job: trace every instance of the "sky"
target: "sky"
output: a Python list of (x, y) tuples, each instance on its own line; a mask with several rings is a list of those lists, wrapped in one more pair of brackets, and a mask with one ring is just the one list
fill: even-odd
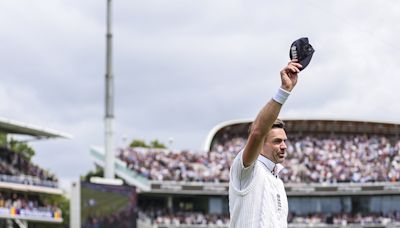
[[(301, 37), (307, 37), (316, 51), (309, 66), (300, 73), (298, 83), (281, 111), (281, 118), (311, 118), (363, 120), (400, 123), (399, 87), (400, 43), (400, 4), (395, 0), (378, 1), (366, 0), (341, 1), (337, 0), (270, 1), (266, 0), (196, 0), (140, 0), (136, 1), (114, 0), (112, 4), (113, 67), (115, 98), (115, 147), (125, 147), (133, 138), (148, 141), (157, 139), (173, 149), (200, 151), (208, 133), (217, 123), (237, 119), (254, 119), (258, 112), (276, 92), (280, 85), (279, 71), (289, 62), (289, 44)], [(5, 0), (0, 2), (0, 117), (53, 129), (73, 135), (73, 139), (53, 139), (29, 142), (36, 152), (33, 162), (57, 175), (63, 187), (95, 168), (89, 153), (90, 146), (104, 146), (104, 104), (106, 45), (106, 1), (90, 0)]]

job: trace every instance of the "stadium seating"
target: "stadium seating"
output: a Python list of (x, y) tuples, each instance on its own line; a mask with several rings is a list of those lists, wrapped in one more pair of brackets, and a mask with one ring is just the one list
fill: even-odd
[[(330, 186), (337, 186), (334, 184), (383, 182), (387, 183), (400, 181), (400, 142), (399, 138), (393, 138), (380, 135), (346, 134), (338, 135), (332, 134), (323, 136), (310, 134), (304, 135), (288, 134), (289, 138), (286, 143), (288, 148), (286, 160), (284, 164), (285, 168), (280, 175), (284, 182), (290, 184), (326, 184)], [(246, 140), (242, 137), (227, 137), (222, 140), (216, 140), (208, 152), (182, 151), (174, 151), (166, 149), (132, 148), (124, 148), (119, 150), (118, 157), (121, 161), (125, 162), (128, 168), (140, 175), (158, 184), (179, 182), (185, 183), (196, 182), (228, 183), (229, 179), (229, 171), (230, 165), (237, 154), (244, 147)], [(380, 227), (387, 224), (400, 224), (400, 210), (392, 210), (387, 213), (378, 213), (370, 212), (353, 214), (349, 212), (320, 214), (314, 213), (303, 215), (289, 213), (289, 221), (290, 227), (326, 227), (330, 224), (334, 227), (341, 226), (354, 227), (348, 225), (355, 224), (370, 227)], [(157, 209), (141, 207), (140, 218), (149, 221), (158, 227), (170, 227), (174, 226), (197, 227), (205, 226), (210, 227), (228, 227), (229, 221), (229, 216), (225, 214), (216, 214), (199, 212), (175, 211), (171, 213), (165, 208), (158, 206)]]
[[(348, 213), (330, 214), (326, 215), (322, 214), (312, 214), (305, 216), (301, 216), (290, 214), (288, 223), (292, 225), (307, 225), (312, 227), (317, 225), (326, 226), (326, 224), (331, 225), (336, 225), (345, 226), (350, 224), (371, 225), (383, 225), (400, 223), (400, 211), (384, 215), (376, 213), (360, 214), (362, 213), (354, 214)], [(204, 225), (229, 226), (229, 215), (223, 214), (207, 214), (199, 212), (184, 212), (172, 214), (170, 213), (163, 213), (164, 210), (158, 209), (153, 211), (140, 211), (139, 215), (139, 219), (145, 220), (149, 221), (152, 225), (164, 225), (168, 226), (172, 225), (176, 226), (183, 225)]]
[(294, 137), (288, 143), (288, 156), (285, 165), (286, 169), (284, 171), (282, 177), (285, 182), (293, 182), (298, 183), (302, 182), (311, 183), (325, 183), (348, 182), (358, 183), (399, 181), (397, 161), (400, 157), (399, 147), (400, 141), (395, 139), (389, 139), (385, 137), (374, 135), (370, 136), (362, 135), (342, 135), (322, 138), (309, 136), (303, 137)]
[(400, 222), (400, 211), (389, 214), (384, 215), (376, 213), (360, 214), (362, 213), (354, 214), (347, 213), (331, 214), (326, 215), (322, 214), (315, 214), (304, 216), (289, 215), (289, 223), (296, 224), (319, 225), (327, 224), (331, 224), (345, 226), (349, 224), (375, 225), (386, 225), (390, 223), (396, 222)]
[(54, 188), (58, 186), (58, 179), (52, 174), (47, 171), (42, 169), (25, 158), (21, 155), (10, 150), (4, 147), (0, 147), (0, 181), (7, 182), (36, 185), (47, 187), (52, 187)]
[(208, 154), (202, 154), (189, 151), (184, 151), (178, 152), (161, 149), (128, 148), (120, 151), (119, 158), (127, 163), (128, 167), (143, 176), (152, 180), (167, 181), (165, 180), (182, 181), (211, 182), (227, 182), (229, 179), (229, 166), (230, 162), (233, 157), (230, 155), (219, 153), (211, 152)]
[(183, 225), (181, 224), (190, 225), (216, 225), (220, 226), (229, 224), (229, 215), (225, 214), (210, 214), (199, 212), (188, 212), (168, 213), (168, 209), (158, 207), (148, 207), (144, 210), (140, 210), (139, 217), (141, 219), (150, 219), (151, 224), (160, 225)]
[(3, 191), (0, 194), (0, 216), (23, 216), (33, 218), (54, 218), (58, 219), (62, 217), (61, 211), (56, 205), (52, 205), (46, 202), (41, 200), (41, 198), (37, 195), (28, 195), (25, 193), (18, 193), (14, 191), (9, 192)]
[[(400, 180), (400, 140), (395, 140), (376, 135), (368, 136), (362, 135), (340, 136), (333, 135), (323, 138), (311, 135), (306, 136), (292, 136), (287, 142), (288, 149), (287, 158), (284, 164), (285, 168), (280, 176), (286, 183), (328, 183), (351, 182), (355, 183), (378, 182), (396, 182)], [(245, 140), (241, 138), (234, 138), (221, 144), (214, 144), (212, 150), (206, 153), (198, 153), (191, 151), (172, 151), (165, 149), (126, 148), (120, 150), (119, 158), (127, 163), (128, 167), (143, 176), (151, 180), (165, 181), (169, 180), (178, 181), (213, 182), (229, 182), (229, 166), (236, 155), (245, 144)]]

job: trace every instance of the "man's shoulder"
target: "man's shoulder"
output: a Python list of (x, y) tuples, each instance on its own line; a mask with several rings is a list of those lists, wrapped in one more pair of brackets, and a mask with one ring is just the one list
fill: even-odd
[(231, 168), (234, 167), (235, 167), (246, 170), (250, 168), (255, 167), (257, 165), (258, 161), (257, 159), (249, 166), (245, 167), (243, 163), (243, 157), (244, 149), (240, 150), (239, 152), (234, 159), (232, 163)]

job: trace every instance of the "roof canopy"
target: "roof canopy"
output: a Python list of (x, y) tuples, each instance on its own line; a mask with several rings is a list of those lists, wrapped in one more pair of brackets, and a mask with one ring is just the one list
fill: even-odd
[[(309, 134), (329, 134), (333, 133), (338, 134), (373, 134), (389, 136), (400, 136), (400, 124), (396, 123), (381, 122), (375, 121), (351, 120), (329, 119), (284, 119), (285, 125), (285, 130), (290, 134), (296, 133)], [(223, 137), (224, 134), (228, 134), (229, 137), (236, 136), (247, 136), (249, 127), (253, 120), (245, 119), (240, 119), (238, 120), (233, 120), (221, 123), (215, 126), (209, 133), (204, 144), (204, 150), (206, 151), (210, 150), (214, 140)]]
[(73, 137), (72, 136), (68, 134), (42, 127), (24, 123), (17, 121), (10, 120), (2, 117), (0, 117), (0, 132), (10, 134), (28, 135), (37, 138), (65, 138), (69, 139)]

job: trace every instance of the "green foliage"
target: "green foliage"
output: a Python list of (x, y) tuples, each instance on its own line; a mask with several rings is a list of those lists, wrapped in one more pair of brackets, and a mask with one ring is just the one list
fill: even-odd
[(135, 147), (152, 148), (157, 148), (164, 149), (168, 147), (164, 146), (166, 145), (160, 142), (160, 141), (156, 139), (151, 141), (150, 144), (148, 144), (143, 140), (134, 139), (130, 144), (130, 147)]
[(7, 147), (7, 135), (4, 133), (0, 133), (0, 146), (3, 147)]
[(51, 205), (55, 205), (59, 208), (60, 208), (62, 212), (63, 224), (64, 226), (69, 227), (70, 217), (70, 202), (67, 198), (62, 195), (54, 195), (50, 197), (49, 197), (48, 201)]
[(25, 142), (18, 141), (11, 138), (11, 140), (9, 141), (7, 141), (7, 134), (3, 133), (0, 133), (0, 146), (9, 148), (12, 151), (21, 155), (29, 161), (31, 161), (31, 159), (35, 154), (35, 152), (33, 148), (32, 148)]
[[(61, 209), (62, 213), (63, 223), (61, 224), (53, 224), (53, 226), (48, 226), (49, 228), (52, 227), (71, 227), (69, 226), (70, 220), (70, 204), (69, 200), (65, 197), (61, 195), (50, 195), (52, 196), (47, 196), (45, 200), (43, 201), (47, 201), (50, 205), (54, 205)], [(42, 224), (41, 227), (45, 228), (44, 224)]]
[(150, 147), (146, 144), (146, 142), (142, 140), (135, 139), (130, 143), (130, 147), (142, 147), (146, 148)]
[[(47, 202), (51, 205), (55, 205), (62, 210), (63, 223), (59, 224), (48, 223), (34, 222), (29, 222), (29, 227), (52, 228), (68, 228), (70, 220), (70, 209), (69, 200), (65, 197), (61, 195), (43, 195), (41, 197), (43, 202)], [(9, 148), (12, 151), (19, 154), (25, 158), (30, 162), (35, 153), (34, 149), (29, 146), (26, 142), (23, 142), (12, 139), (9, 141), (7, 141), (7, 134), (3, 133), (0, 133), (0, 146)]]
[(89, 171), (86, 175), (82, 176), (81, 175), (81, 180), (88, 182), (90, 182), (90, 178), (93, 177), (103, 177), (104, 175), (104, 169), (98, 166), (96, 166), (95, 171)]
[(9, 146), (10, 150), (22, 155), (24, 157), (29, 161), (31, 160), (31, 159), (35, 154), (35, 152), (27, 143), (14, 140), (15, 139), (11, 139), (9, 143)]
[(162, 143), (160, 142), (156, 139), (150, 142), (150, 147), (153, 148), (157, 148), (164, 149), (167, 147)]

